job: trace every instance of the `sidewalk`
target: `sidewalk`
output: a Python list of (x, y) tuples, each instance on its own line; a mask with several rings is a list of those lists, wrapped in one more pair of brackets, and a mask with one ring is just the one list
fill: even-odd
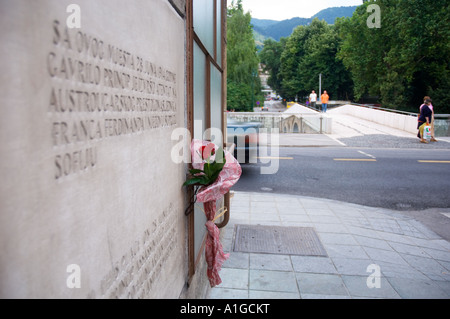
[[(209, 299), (261, 299), (382, 298), (395, 299), (450, 298), (450, 242), (443, 239), (415, 220), (390, 210), (378, 208), (367, 207), (330, 200), (299, 196), (257, 193), (235, 192), (231, 202), (231, 215), (229, 224), (223, 229), (221, 234), (225, 251), (230, 253), (230, 257), (225, 263), (220, 273), (223, 283), (209, 292)], [(239, 225), (258, 225), (308, 228), (314, 230), (325, 252), (324, 256), (292, 254), (241, 252), (235, 251), (236, 231)], [(297, 246), (307, 245), (308, 241), (300, 241)], [(382, 276), (376, 278), (378, 270)], [(248, 236), (248, 243), (253, 240)], [(271, 240), (267, 238), (269, 245)]]

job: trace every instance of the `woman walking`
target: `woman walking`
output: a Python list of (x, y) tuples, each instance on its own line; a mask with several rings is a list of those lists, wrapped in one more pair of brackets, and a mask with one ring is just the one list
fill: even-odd
[(430, 106), (432, 101), (430, 97), (426, 96), (424, 99), (424, 103), (420, 108), (420, 112), (418, 122), (418, 130), (419, 128), (418, 136), (421, 140), (421, 143), (426, 143), (427, 145), (428, 141), (424, 138), (424, 130), (425, 126), (431, 125), (433, 116), (433, 112)]

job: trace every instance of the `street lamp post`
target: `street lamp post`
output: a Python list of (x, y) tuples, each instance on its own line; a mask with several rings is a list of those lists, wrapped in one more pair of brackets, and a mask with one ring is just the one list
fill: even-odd
[(319, 77), (319, 94), (318, 95), (320, 100), (321, 93), (321, 91), (322, 93), (321, 88), (322, 75), (320, 72)]
[[(320, 105), (322, 106), (321, 95), (322, 90), (321, 92), (322, 73), (320, 73), (319, 76), (319, 88), (318, 97), (318, 101), (320, 101)], [(320, 111), (321, 109), (320, 110), (317, 102), (317, 107)]]

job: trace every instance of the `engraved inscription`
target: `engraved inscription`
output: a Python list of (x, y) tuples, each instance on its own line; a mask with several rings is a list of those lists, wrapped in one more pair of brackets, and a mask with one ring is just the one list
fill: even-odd
[(55, 179), (59, 180), (70, 175), (91, 170), (98, 165), (97, 156), (101, 141), (128, 135), (141, 134), (147, 131), (175, 127), (177, 123), (177, 84), (176, 73), (154, 63), (148, 59), (112, 44), (106, 43), (101, 39), (80, 30), (70, 29), (56, 20), (53, 23), (52, 50), (47, 54), (46, 66), (51, 85), (47, 112), (51, 121), (50, 134), (54, 152)]
[(128, 252), (117, 262), (105, 277), (101, 281), (100, 293), (102, 298), (129, 298), (136, 299), (145, 298), (152, 290), (154, 285), (162, 274), (165, 263), (172, 255), (177, 247), (177, 234), (174, 221), (177, 215), (172, 203), (170, 204), (141, 236), (130, 248)]

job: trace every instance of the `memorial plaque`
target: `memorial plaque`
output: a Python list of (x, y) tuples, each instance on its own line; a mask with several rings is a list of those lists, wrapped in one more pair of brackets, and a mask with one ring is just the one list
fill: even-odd
[(181, 186), (185, 177), (185, 166), (171, 161), (171, 132), (175, 127), (185, 127), (185, 28), (183, 19), (167, 0), (138, 1), (133, 0), (73, 1), (51, 0), (27, 1), (0, 1), (1, 51), (1, 87), (0, 148), (1, 152), (0, 233), (1, 256), (0, 271), (0, 298), (177, 298), (184, 284), (185, 266), (185, 245), (184, 194)]

